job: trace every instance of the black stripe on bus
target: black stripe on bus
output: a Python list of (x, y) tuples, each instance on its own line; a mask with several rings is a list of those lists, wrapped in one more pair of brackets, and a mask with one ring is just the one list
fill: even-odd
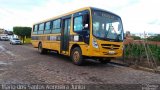
[[(54, 41), (60, 41), (61, 40), (61, 36), (59, 35), (57, 36), (32, 36), (32, 40), (41, 40)], [(69, 41), (79, 42), (83, 42), (84, 41), (82, 35), (70, 35)], [(77, 37), (78, 37), (78, 38), (77, 39)]]
[(55, 41), (60, 41), (60, 37), (62, 36), (59, 35), (57, 36), (32, 36), (32, 40), (42, 40)]

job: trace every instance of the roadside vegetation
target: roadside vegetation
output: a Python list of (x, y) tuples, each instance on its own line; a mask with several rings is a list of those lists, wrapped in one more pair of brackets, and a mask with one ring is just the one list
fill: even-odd
[[(140, 43), (141, 44), (130, 44), (132, 43), (125, 45), (125, 54), (126, 58), (130, 58), (139, 59), (144, 58), (142, 59), (146, 58), (146, 53), (145, 48), (147, 45), (147, 43), (144, 47), (144, 44)], [(150, 50), (151, 50), (152, 54), (158, 62), (159, 60), (160, 62), (160, 46), (156, 45), (148, 45)]]
[[(125, 46), (124, 57), (128, 64), (133, 65), (137, 65), (150, 67), (151, 68), (149, 64), (152, 64), (156, 66), (156, 65), (160, 65), (160, 42), (159, 44), (160, 40), (160, 35), (156, 35), (158, 36), (153, 36), (146, 39), (141, 39), (141, 41), (139, 37), (134, 37), (134, 38), (132, 37), (134, 40), (131, 42), (125, 44)], [(137, 40), (139, 41), (134, 41)]]
[(23, 44), (26, 43), (30, 43), (30, 42), (31, 38), (30, 40), (31, 36), (31, 32), (32, 28), (30, 27), (13, 27), (13, 33), (15, 34), (22, 40)]
[(141, 40), (141, 37), (137, 36), (131, 36), (131, 38), (133, 38), (135, 40)]
[(152, 36), (147, 38), (148, 41), (159, 41), (160, 43), (160, 34), (156, 35), (158, 36)]

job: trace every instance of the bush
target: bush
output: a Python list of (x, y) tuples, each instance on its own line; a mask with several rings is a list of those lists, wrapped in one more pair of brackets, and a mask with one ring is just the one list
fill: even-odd
[(147, 40), (152, 41), (160, 41), (160, 34), (156, 36), (154, 36), (148, 37)]
[(138, 36), (130, 36), (135, 40), (140, 40), (142, 39)]
[[(125, 53), (124, 53), (126, 58), (130, 58), (139, 59), (143, 56), (146, 56), (145, 49), (144, 45), (142, 44), (129, 44), (125, 45)], [(160, 61), (160, 46), (156, 45), (148, 45), (153, 55), (156, 60)]]

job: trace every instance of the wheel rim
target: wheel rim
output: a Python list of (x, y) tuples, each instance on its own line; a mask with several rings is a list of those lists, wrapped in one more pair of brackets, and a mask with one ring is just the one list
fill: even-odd
[(75, 62), (79, 61), (80, 55), (78, 51), (75, 51), (73, 55), (73, 58)]

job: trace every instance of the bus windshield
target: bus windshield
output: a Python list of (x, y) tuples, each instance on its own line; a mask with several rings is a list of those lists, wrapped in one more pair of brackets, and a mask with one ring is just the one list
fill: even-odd
[(120, 17), (116, 16), (116, 15), (101, 11), (94, 10), (92, 14), (93, 20), (93, 35), (98, 38), (107, 40), (111, 40), (122, 41), (123, 39), (123, 30), (122, 23)]

